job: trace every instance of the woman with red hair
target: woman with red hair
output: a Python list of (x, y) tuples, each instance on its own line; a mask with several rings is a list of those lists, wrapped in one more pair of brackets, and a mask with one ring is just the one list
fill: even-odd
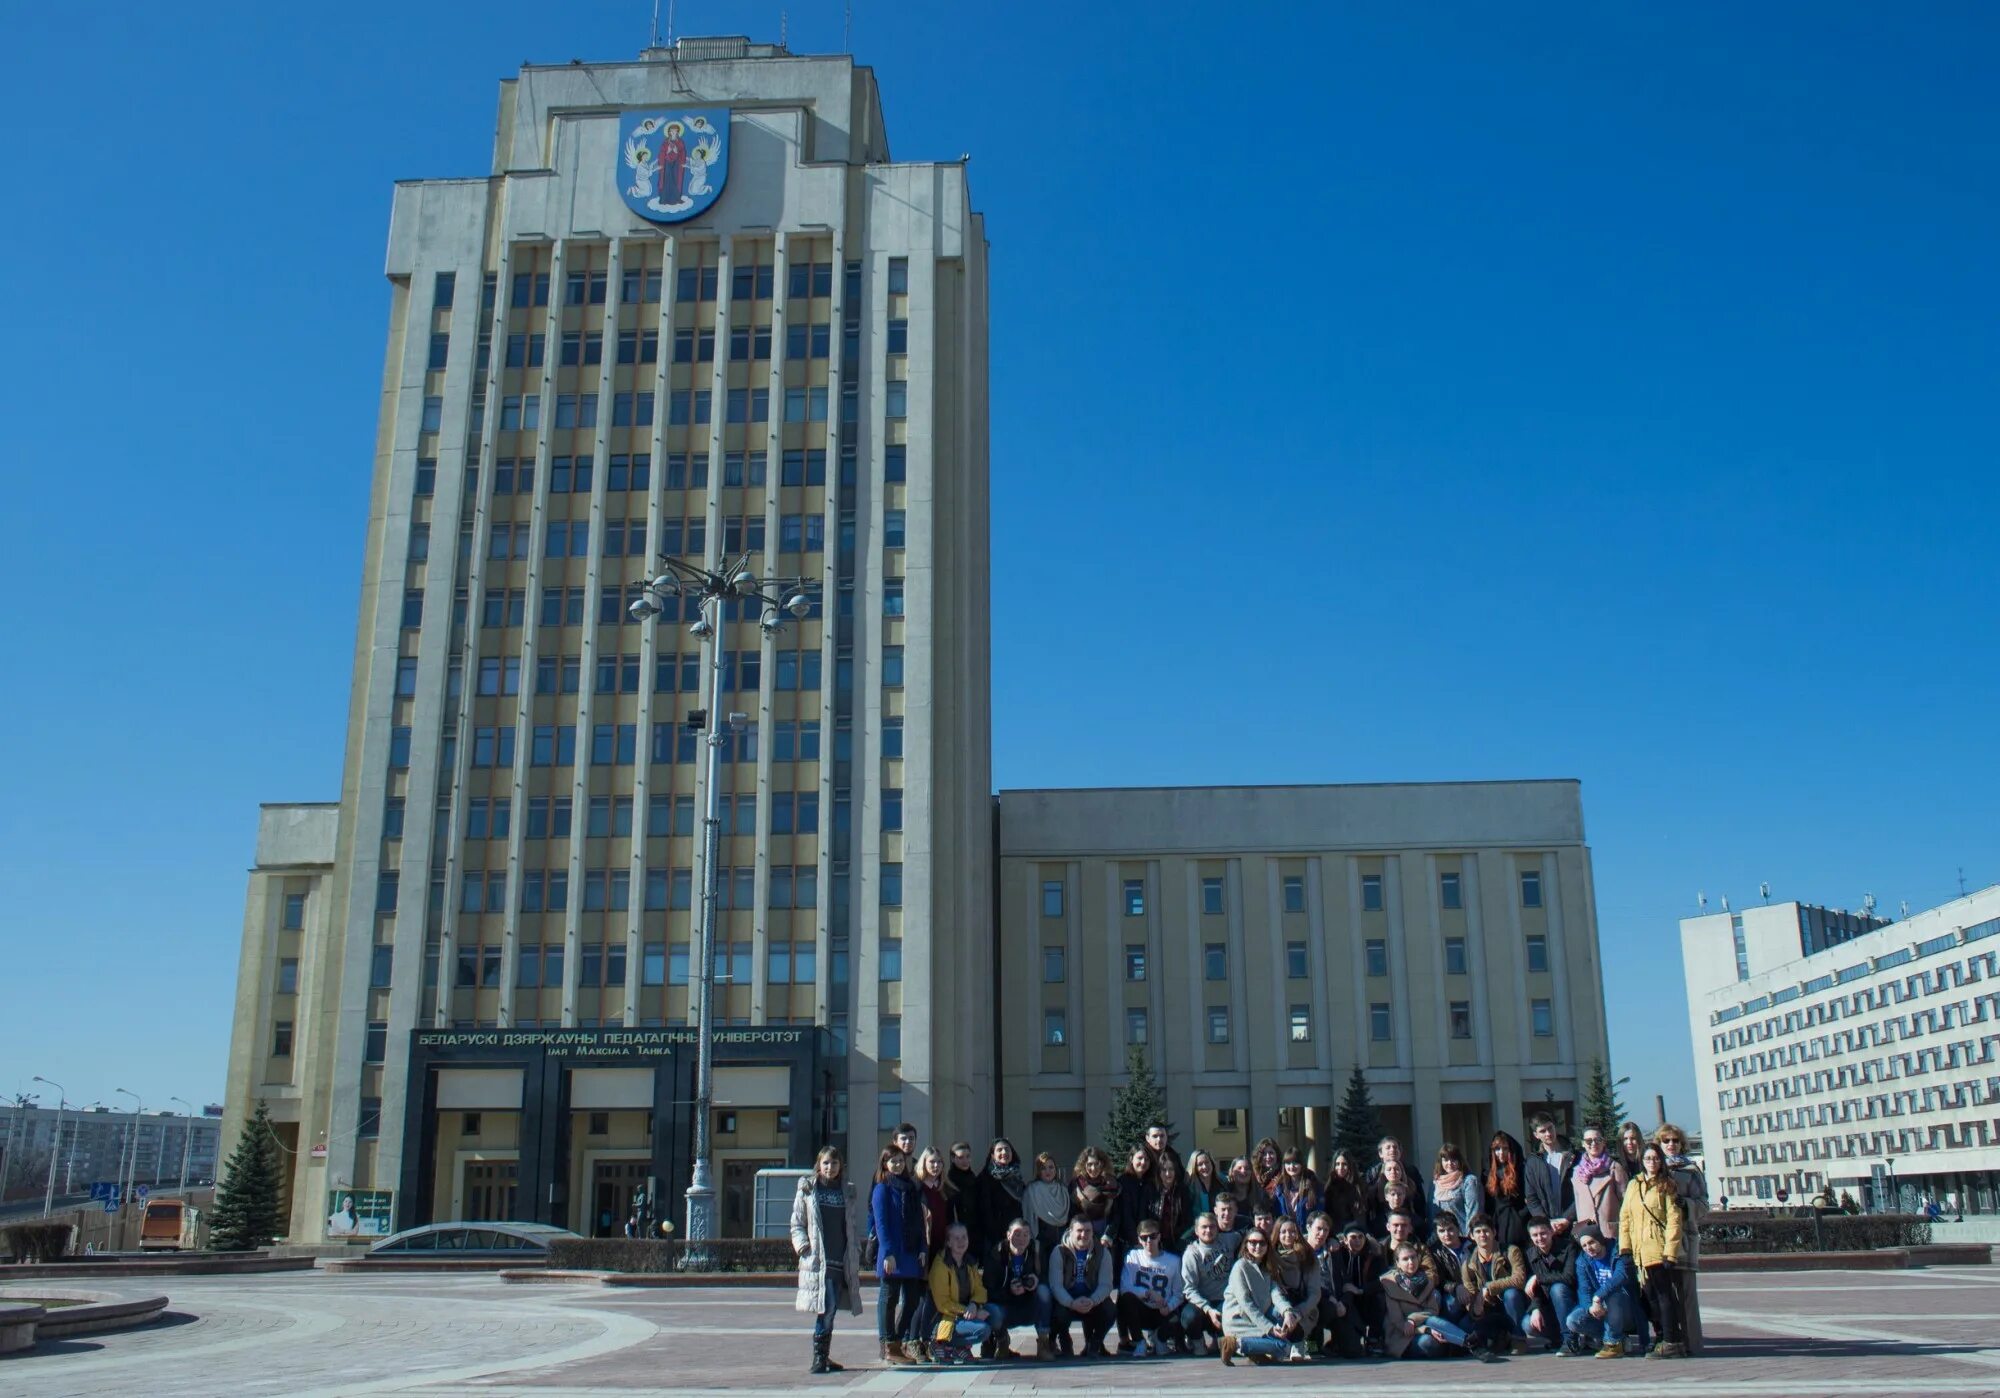
[(1521, 1248), (1525, 1254), (1528, 1242), (1527, 1222), (1529, 1213), (1525, 1195), (1524, 1153), (1520, 1142), (1506, 1131), (1497, 1131), (1489, 1143), (1487, 1168), (1484, 1179), (1485, 1211), (1492, 1220), (1496, 1234), (1496, 1246), (1504, 1252), (1507, 1248)]

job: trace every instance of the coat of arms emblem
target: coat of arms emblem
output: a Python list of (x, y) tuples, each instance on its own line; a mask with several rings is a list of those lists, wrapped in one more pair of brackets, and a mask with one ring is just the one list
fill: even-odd
[(620, 193), (631, 210), (649, 220), (662, 223), (679, 222), (699, 215), (716, 202), (727, 176), (729, 120), (728, 109), (628, 112), (621, 121), (620, 164), (616, 173)]

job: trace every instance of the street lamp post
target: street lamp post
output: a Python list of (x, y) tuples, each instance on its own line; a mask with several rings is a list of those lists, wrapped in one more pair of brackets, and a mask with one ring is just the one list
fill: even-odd
[(119, 1216), (121, 1226), (121, 1243), (126, 1210), (131, 1206), (133, 1186), (136, 1182), (138, 1143), (138, 1134), (143, 1107), (142, 1099), (136, 1093), (120, 1088), (114, 1094), (132, 1096), (135, 1102), (130, 1127), (129, 1155), (124, 1162), (123, 1181), (121, 1188)]
[(34, 1081), (58, 1087), (59, 1099), (50, 1153), (50, 1159), (44, 1205), (43, 1217), (48, 1218), (52, 1212), (52, 1205), (58, 1161), (60, 1154), (63, 1113), (66, 1103), (66, 1089), (60, 1084), (39, 1075), (34, 1075)]
[(189, 1110), (183, 1126), (183, 1149), (179, 1185), (179, 1191), (184, 1194), (187, 1187), (187, 1176), (192, 1136), (192, 1125), (195, 1113), (193, 1104), (179, 1097), (170, 1097), (169, 1101), (181, 1104)]
[(628, 611), (642, 623), (660, 615), (673, 599), (692, 599), (699, 614), (688, 629), (712, 647), (708, 709), (688, 714), (689, 727), (706, 730), (705, 867), (694, 981), (697, 1046), (693, 1159), (690, 1183), (686, 1191), (688, 1241), (701, 1243), (717, 1236), (711, 1157), (711, 1125), (713, 1086), (713, 1029), (714, 953), (719, 887), (721, 758), (723, 746), (733, 739), (733, 727), (721, 712), (723, 653), (729, 603), (756, 605), (765, 637), (773, 636), (785, 625), (785, 613), (798, 620), (810, 614), (816, 581), (804, 578), (760, 579), (750, 565), (753, 554), (748, 553), (719, 571), (710, 571), (671, 557), (662, 559), (663, 571), (650, 581)]

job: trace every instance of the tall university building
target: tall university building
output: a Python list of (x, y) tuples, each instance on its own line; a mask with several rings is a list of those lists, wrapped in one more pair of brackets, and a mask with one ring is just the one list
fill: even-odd
[(1072, 1151), (1101, 1119), (1132, 1042), (1149, 1046), (1186, 1140), (1224, 1150), (1269, 1132), (1325, 1153), (1335, 1095), (1360, 1061), (1390, 1122), (1425, 1150), (1567, 1105), (1605, 1040), (1594, 908), (1575, 783), (992, 794), (990, 755), (986, 237), (960, 162), (893, 162), (870, 69), (738, 39), (686, 39), (629, 63), (527, 67), (502, 86), (492, 175), (399, 184), (389, 234), (390, 323), (340, 802), (264, 808), (246, 911), (225, 1135), (265, 1103), (287, 1154), (292, 1237), (320, 1239), (349, 1194), (406, 1226), (438, 1217), (538, 1218), (587, 1231), (617, 1228), (645, 1188), (656, 1216), (679, 1215), (690, 1155), (694, 1038), (689, 1022), (708, 792), (690, 712), (704, 707), (711, 650), (680, 614), (641, 624), (627, 610), (659, 555), (819, 580), (812, 614), (768, 637), (749, 614), (721, 628), (722, 721), (739, 714), (722, 768), (713, 1127), (725, 1232), (745, 1232), (755, 1170), (803, 1161), (827, 1138), (865, 1155), (902, 1118), (938, 1142), (1008, 1130), (1024, 1145)]

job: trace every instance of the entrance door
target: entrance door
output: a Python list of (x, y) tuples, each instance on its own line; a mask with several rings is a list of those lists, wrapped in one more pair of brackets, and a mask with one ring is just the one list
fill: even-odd
[(462, 1192), (463, 1210), (461, 1217), (468, 1221), (520, 1221), (517, 1210), (518, 1160), (474, 1161), (465, 1163)]
[(646, 1159), (630, 1160), (598, 1160), (593, 1165), (592, 1215), (589, 1221), (591, 1235), (598, 1237), (621, 1236), (625, 1222), (633, 1216), (634, 1193), (643, 1187), (650, 1169), (650, 1161)]
[(729, 1159), (722, 1162), (722, 1207), (721, 1236), (728, 1238), (746, 1238), (752, 1236), (754, 1220), (755, 1175), (761, 1169), (782, 1167), (787, 1163), (783, 1157)]

